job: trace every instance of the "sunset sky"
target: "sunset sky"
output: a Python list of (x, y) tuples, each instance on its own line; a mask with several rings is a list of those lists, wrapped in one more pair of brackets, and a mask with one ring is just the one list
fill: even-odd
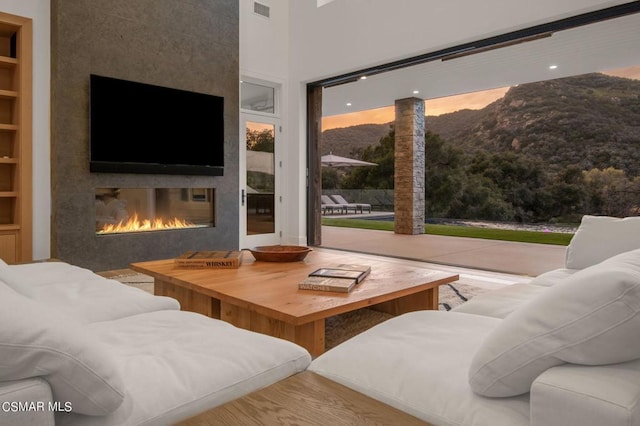
[[(509, 87), (501, 88), (429, 100), (425, 102), (425, 111), (427, 116), (436, 116), (464, 109), (480, 109), (494, 101), (503, 97)], [(347, 114), (323, 117), (322, 122), (322, 130), (345, 127), (362, 124), (382, 124), (390, 122), (394, 120), (394, 105), (391, 106)], [(604, 73), (609, 75), (640, 80), (640, 66), (632, 67), (612, 71)]]

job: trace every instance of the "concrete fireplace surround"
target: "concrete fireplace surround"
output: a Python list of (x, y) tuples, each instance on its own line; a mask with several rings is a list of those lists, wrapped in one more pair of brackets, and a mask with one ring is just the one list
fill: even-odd
[[(51, 119), (52, 219), (51, 251), (53, 257), (96, 271), (128, 267), (128, 263), (176, 256), (188, 249), (238, 249), (239, 205), (238, 168), (239, 118), (239, 2), (216, 2), (197, 0), (136, 0), (84, 1), (52, 0), (51, 5), (52, 26)], [(224, 177), (90, 173), (89, 168), (89, 74), (104, 75), (122, 79), (216, 95), (224, 97), (225, 119), (225, 158)], [(202, 229), (187, 229), (103, 236), (95, 236), (95, 189), (103, 187), (186, 188), (215, 188), (215, 206), (216, 227)]]

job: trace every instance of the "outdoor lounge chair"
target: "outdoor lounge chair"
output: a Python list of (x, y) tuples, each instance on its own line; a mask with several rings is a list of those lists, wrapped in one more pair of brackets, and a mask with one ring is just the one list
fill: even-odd
[(333, 214), (336, 210), (341, 213), (348, 212), (346, 205), (341, 204), (337, 203), (331, 198), (327, 195), (321, 195), (321, 208), (322, 214), (329, 213)]
[(371, 213), (371, 204), (363, 203), (349, 203), (345, 198), (340, 195), (331, 195), (330, 197), (336, 202), (350, 207), (347, 208), (354, 208), (354, 212), (360, 211), (360, 213), (364, 213), (364, 210), (367, 210), (368, 213)]

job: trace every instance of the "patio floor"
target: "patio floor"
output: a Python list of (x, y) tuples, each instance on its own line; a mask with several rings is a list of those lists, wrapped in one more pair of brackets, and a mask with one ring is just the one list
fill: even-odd
[(480, 284), (487, 283), (490, 287), (492, 282), (502, 285), (514, 282), (524, 282), (544, 272), (564, 267), (566, 247), (552, 245), (489, 240), (473, 238), (439, 236), (426, 234), (416, 235), (395, 234), (394, 232), (340, 227), (322, 226), (322, 247), (382, 255), (434, 264), (434, 268), (445, 270), (456, 270), (462, 275), (480, 278)]

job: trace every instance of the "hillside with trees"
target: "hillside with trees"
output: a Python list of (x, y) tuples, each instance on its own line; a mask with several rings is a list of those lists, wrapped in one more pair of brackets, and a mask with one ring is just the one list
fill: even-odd
[[(509, 89), (505, 96), (480, 110), (465, 110), (426, 119), (426, 192), (428, 216), (439, 217), (526, 221), (572, 221), (584, 214), (637, 215), (640, 209), (640, 81), (597, 74), (588, 75), (520, 85)], [(378, 163), (378, 167), (359, 168), (348, 171), (338, 184), (344, 188), (393, 188), (393, 129), (391, 124), (356, 126), (323, 132), (322, 152), (328, 151)]]
[(390, 123), (382, 125), (378, 124), (365, 124), (326, 130), (322, 133), (321, 150), (321, 155), (332, 153), (336, 155), (350, 157), (358, 156), (363, 149), (378, 142), (382, 137), (388, 133)]

